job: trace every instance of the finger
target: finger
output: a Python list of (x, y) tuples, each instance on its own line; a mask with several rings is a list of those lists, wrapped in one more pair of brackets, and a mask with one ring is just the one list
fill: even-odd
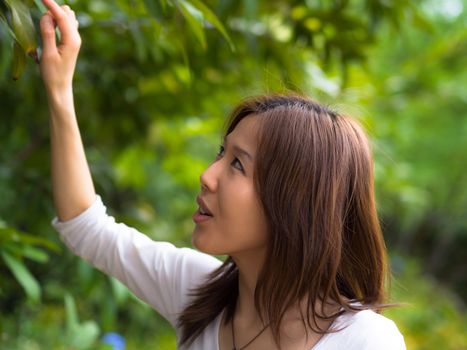
[(56, 46), (55, 27), (55, 23), (51, 13), (47, 11), (42, 17), (40, 21), (40, 26), (42, 38), (43, 46), (43, 52), (53, 52), (57, 50)]
[(79, 27), (79, 23), (77, 19), (76, 20), (76, 15), (74, 11), (67, 5), (63, 5), (62, 8), (66, 11), (68, 15), (71, 20), (71, 23), (75, 23), (77, 29)]
[(67, 12), (53, 0), (42, 0), (53, 16), (57, 23), (60, 31), (62, 35), (62, 41), (67, 42), (70, 38), (72, 34), (72, 27), (70, 24), (69, 18)]
[(76, 20), (76, 15), (75, 11), (74, 11), (67, 5), (62, 5), (61, 7), (67, 14), (70, 19), (70, 23), (75, 25), (76, 28), (79, 28), (79, 23), (77, 19)]
[(62, 8), (67, 14), (70, 18), (75, 18), (75, 12), (67, 5), (63, 5), (61, 6)]

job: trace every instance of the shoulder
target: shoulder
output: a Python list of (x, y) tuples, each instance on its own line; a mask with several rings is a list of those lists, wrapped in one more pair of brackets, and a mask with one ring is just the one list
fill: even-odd
[(354, 313), (346, 313), (339, 317), (332, 328), (336, 330), (342, 329), (335, 333), (331, 333), (327, 335), (329, 337), (328, 341), (335, 344), (340, 348), (364, 350), (370, 350), (374, 349), (383, 350), (404, 350), (406, 349), (403, 337), (396, 325), (392, 320), (371, 310), (365, 310)]
[(203, 253), (191, 248), (183, 247), (185, 248), (177, 248), (177, 258), (175, 264), (175, 269), (173, 275), (173, 281), (174, 285), (173, 289), (174, 293), (173, 297), (178, 299), (180, 307), (179, 311), (183, 310), (191, 301), (193, 297), (193, 293), (198, 288), (204, 285), (209, 279), (211, 273), (222, 265), (222, 261), (210, 255)]
[(386, 317), (371, 310), (365, 310), (349, 314), (346, 318), (354, 328), (362, 328), (375, 330), (384, 330), (396, 328), (394, 321)]
[(187, 289), (195, 288), (205, 283), (211, 273), (222, 265), (222, 261), (211, 255), (203, 253), (191, 248), (185, 247), (181, 248), (177, 248), (177, 253), (176, 268), (178, 276), (181, 282), (182, 289)]
[(208, 254), (203, 253), (191, 248), (184, 247), (182, 248), (178, 248), (179, 256), (179, 262), (183, 268), (189, 271), (196, 272), (207, 273), (211, 272), (217, 268), (222, 265), (222, 261)]

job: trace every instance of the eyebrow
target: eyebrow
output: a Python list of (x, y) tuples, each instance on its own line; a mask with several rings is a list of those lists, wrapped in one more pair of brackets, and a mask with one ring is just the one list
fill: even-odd
[[(232, 147), (235, 153), (237, 153), (243, 155), (251, 162), (253, 162), (253, 158), (247, 151), (235, 144), (233, 144)], [(228, 144), (226, 135), (223, 139), (223, 143), (226, 145)]]

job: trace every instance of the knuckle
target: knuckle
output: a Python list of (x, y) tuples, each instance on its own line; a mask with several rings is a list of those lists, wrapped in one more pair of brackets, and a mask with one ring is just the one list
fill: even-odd
[(81, 38), (76, 38), (70, 43), (70, 47), (75, 49), (79, 49), (81, 45)]
[(57, 22), (62, 21), (65, 17), (66, 19), (66, 13), (62, 11), (63, 12), (59, 12), (55, 14), (54, 13), (54, 18)]
[(55, 35), (55, 30), (52, 24), (47, 20), (44, 20), (40, 22), (40, 28), (43, 35), (48, 36)]
[(57, 18), (62, 19), (60, 18), (65, 18), (67, 16), (67, 12), (63, 7), (62, 5), (61, 10), (60, 12), (60, 10), (55, 12), (54, 15)]
[(42, 31), (45, 36), (55, 36), (55, 30), (49, 27), (45, 28), (43, 28)]
[(50, 62), (55, 61), (55, 55), (45, 50), (42, 53), (41, 57), (41, 61), (43, 61)]
[(46, 13), (41, 17), (40, 22), (41, 23), (47, 23), (52, 20), (52, 16), (48, 13)]

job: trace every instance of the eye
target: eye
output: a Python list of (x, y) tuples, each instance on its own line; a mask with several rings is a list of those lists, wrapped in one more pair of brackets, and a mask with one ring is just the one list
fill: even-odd
[[(237, 157), (236, 156), (232, 162), (232, 164), (234, 167), (242, 172), (244, 172), (244, 171), (243, 167), (241, 163)], [(225, 148), (221, 145), (219, 147), (219, 151), (218, 151), (216, 159), (223, 156), (225, 152)]]
[(245, 171), (243, 170), (243, 166), (242, 164), (238, 159), (236, 156), (235, 158), (232, 162), (232, 166), (236, 169), (240, 170), (243, 174)]
[(221, 144), (219, 147), (219, 152), (218, 150), (217, 156), (222, 156), (225, 150), (223, 146)]

